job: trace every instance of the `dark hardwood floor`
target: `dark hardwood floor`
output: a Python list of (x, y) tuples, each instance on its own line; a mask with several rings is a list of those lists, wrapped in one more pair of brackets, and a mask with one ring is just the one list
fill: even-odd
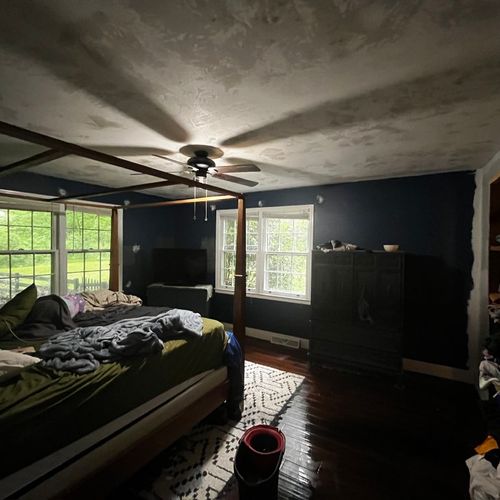
[[(299, 500), (310, 498), (340, 500), (459, 500), (468, 498), (468, 473), (464, 460), (474, 454), (473, 447), (485, 438), (479, 401), (475, 389), (470, 385), (417, 374), (406, 373), (398, 379), (362, 374), (355, 374), (310, 366), (306, 352), (276, 346), (264, 341), (248, 338), (246, 348), (247, 360), (304, 376), (304, 381), (292, 398), (278, 425), (286, 435), (286, 452), (280, 474), (280, 499)], [(148, 484), (149, 477), (139, 474), (134, 479), (138, 485), (118, 489), (111, 499), (146, 498), (129, 494), (133, 490), (140, 491), (142, 483)], [(225, 497), (231, 500), (235, 497), (234, 492)]]
[(278, 347), (262, 341), (249, 339), (246, 350), (247, 360), (304, 375), (304, 382), (293, 399), (281, 425), (287, 437), (287, 462), (282, 469), (287, 479), (280, 482), (280, 498), (299, 498), (297, 485), (302, 482), (315, 483), (313, 498), (346, 500), (367, 499), (395, 500), (468, 499), (468, 471), (463, 461), (474, 453), (472, 448), (483, 438), (484, 431), (477, 394), (472, 386), (417, 374), (407, 373), (397, 380), (360, 374), (345, 373), (329, 369), (309, 367), (305, 352)]

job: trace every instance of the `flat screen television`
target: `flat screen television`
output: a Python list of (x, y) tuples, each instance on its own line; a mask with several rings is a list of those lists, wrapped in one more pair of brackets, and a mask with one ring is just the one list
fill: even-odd
[(153, 272), (155, 277), (155, 281), (170, 285), (185, 285), (190, 286), (198, 284), (203, 284), (207, 282), (207, 253), (205, 249), (183, 249), (161, 248), (155, 248), (153, 251)]

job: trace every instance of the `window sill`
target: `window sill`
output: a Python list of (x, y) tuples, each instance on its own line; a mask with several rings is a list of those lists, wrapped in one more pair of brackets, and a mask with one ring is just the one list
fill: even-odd
[[(254, 298), (274, 301), (287, 302), (305, 305), (310, 305), (310, 299), (306, 298), (301, 298), (284, 296), (276, 295), (265, 293), (257, 293), (247, 292), (246, 296), (250, 298)], [(216, 288), (214, 291), (217, 293), (228, 295), (234, 295), (234, 290)]]

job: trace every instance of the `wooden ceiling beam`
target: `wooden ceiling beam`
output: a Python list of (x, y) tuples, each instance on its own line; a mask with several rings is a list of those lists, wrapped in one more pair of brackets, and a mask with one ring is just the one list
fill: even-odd
[(217, 196), (211, 196), (205, 197), (184, 199), (163, 201), (164, 202), (158, 202), (135, 204), (128, 205), (121, 207), (125, 209), (144, 208), (150, 208), (176, 205), (197, 203), (200, 202), (208, 202), (225, 200), (234, 199), (234, 196), (230, 195), (221, 195)]
[(50, 201), (55, 202), (61, 202), (67, 200), (83, 199), (102, 196), (115, 194), (124, 192), (135, 191), (169, 186), (179, 184), (178, 182), (166, 181), (161, 181), (153, 183), (146, 183), (116, 188), (112, 188), (105, 190), (97, 192), (91, 193), (86, 193), (73, 195), (69, 195), (50, 199)]
[(243, 194), (182, 177), (149, 167), (144, 165), (80, 146), (32, 131), (1, 121), (0, 122), (0, 134), (12, 137), (70, 154), (86, 158), (128, 170), (151, 176), (160, 178), (193, 187), (197, 187), (225, 195), (240, 198)]
[(36, 154), (28, 158), (26, 158), (0, 168), (0, 177), (2, 177), (23, 171), (30, 168), (61, 158), (67, 155), (67, 153), (54, 149), (50, 149), (37, 154)]
[[(27, 200), (48, 203), (46, 204), (54, 203), (51, 198), (42, 197), (38, 195), (23, 193), (0, 189), (0, 198), (4, 197), (16, 199), (21, 200)], [(120, 205), (116, 204), (93, 202), (82, 201), (77, 200), (73, 201), (61, 201), (60, 203), (67, 205), (72, 205), (85, 207), (102, 208), (124, 208)]]

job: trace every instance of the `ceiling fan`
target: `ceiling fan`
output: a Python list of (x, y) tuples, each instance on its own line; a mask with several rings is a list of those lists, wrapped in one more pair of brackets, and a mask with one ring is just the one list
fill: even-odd
[(260, 168), (254, 164), (245, 164), (218, 166), (213, 160), (223, 156), (223, 151), (219, 148), (207, 145), (187, 145), (180, 148), (179, 152), (189, 158), (185, 163), (166, 156), (158, 154), (153, 154), (153, 156), (175, 163), (182, 165), (185, 172), (193, 175), (195, 179), (201, 182), (206, 182), (207, 177), (211, 177), (251, 187), (257, 186), (258, 182), (243, 178), (238, 177), (226, 174), (231, 173), (259, 172)]

